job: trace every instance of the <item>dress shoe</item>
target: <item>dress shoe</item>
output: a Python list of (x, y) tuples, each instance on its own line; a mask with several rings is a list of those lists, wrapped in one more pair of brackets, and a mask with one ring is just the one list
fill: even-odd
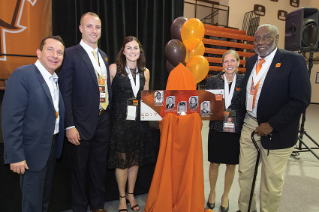
[[(226, 207), (221, 206), (223, 205), (220, 206), (221, 210), (221, 212), (228, 212), (229, 208), (229, 198), (228, 201), (228, 206)], [(222, 201), (221, 200), (221, 202), (222, 202)]]
[[(125, 209), (119, 209), (119, 212), (123, 212), (121, 211), (126, 212), (129, 210)], [(119, 199), (124, 198), (126, 199), (126, 203), (127, 201), (126, 196), (120, 196), (119, 194)]]
[(207, 202), (207, 206), (209, 209), (213, 209), (215, 207), (215, 203), (211, 203)]
[[(136, 208), (140, 206), (137, 204), (133, 206), (131, 206), (133, 205), (129, 202), (132, 210), (134, 211), (138, 211), (140, 210)], [(134, 193), (128, 193), (126, 194), (134, 195)], [(128, 199), (127, 200), (128, 202)]]
[(104, 209), (95, 209), (91, 208), (91, 210), (90, 208), (91, 212), (108, 212)]

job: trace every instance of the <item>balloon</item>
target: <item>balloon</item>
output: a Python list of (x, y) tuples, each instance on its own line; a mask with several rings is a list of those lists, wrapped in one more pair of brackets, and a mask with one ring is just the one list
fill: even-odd
[(200, 82), (207, 76), (209, 69), (209, 64), (206, 58), (202, 56), (198, 56), (198, 55), (190, 58), (187, 63), (186, 66), (192, 73), (194, 77), (195, 81), (195, 83), (199, 83)]
[(184, 62), (186, 55), (186, 48), (183, 43), (180, 40), (174, 39), (168, 42), (165, 47), (165, 54), (167, 59), (174, 67), (178, 65), (180, 63)]
[(181, 34), (182, 40), (187, 49), (192, 50), (196, 48), (200, 43), (204, 36), (205, 30), (203, 23), (198, 19), (194, 18), (191, 18), (184, 23), (181, 30)]
[(205, 51), (205, 47), (202, 41), (200, 43), (195, 49), (191, 50), (187, 50), (185, 62), (186, 62), (186, 64), (190, 57), (191, 58), (193, 56), (200, 55), (198, 56), (203, 56)]
[(167, 60), (166, 61), (166, 69), (169, 74), (175, 67)]
[(176, 18), (173, 22), (171, 26), (171, 34), (173, 39), (177, 39), (181, 41), (182, 41), (181, 34), (181, 30), (183, 25), (187, 20), (187, 18), (183, 17), (179, 17), (177, 18)]

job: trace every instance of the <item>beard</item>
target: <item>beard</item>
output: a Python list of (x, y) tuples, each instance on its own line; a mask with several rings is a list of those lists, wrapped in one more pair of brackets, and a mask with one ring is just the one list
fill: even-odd
[(265, 57), (269, 55), (277, 46), (276, 42), (274, 41), (267, 51), (264, 52), (260, 52), (258, 49), (258, 47), (255, 48), (255, 52), (261, 57)]

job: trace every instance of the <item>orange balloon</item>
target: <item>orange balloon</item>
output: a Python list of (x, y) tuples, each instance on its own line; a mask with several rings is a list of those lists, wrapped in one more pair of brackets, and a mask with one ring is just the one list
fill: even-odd
[(193, 56), (200, 55), (198, 56), (203, 56), (205, 51), (205, 47), (202, 41), (200, 43), (195, 49), (191, 50), (186, 49), (186, 53), (187, 51), (185, 62), (187, 63), (189, 59)]
[(203, 23), (198, 19), (194, 18), (191, 18), (184, 23), (181, 30), (181, 37), (183, 42), (187, 49), (192, 50), (196, 48), (200, 43), (202, 40), (204, 36), (205, 30)]
[(198, 83), (202, 81), (207, 75), (209, 71), (209, 64), (206, 58), (202, 56), (197, 55), (190, 58), (187, 63), (186, 66), (192, 73), (194, 77), (195, 81), (195, 83)]

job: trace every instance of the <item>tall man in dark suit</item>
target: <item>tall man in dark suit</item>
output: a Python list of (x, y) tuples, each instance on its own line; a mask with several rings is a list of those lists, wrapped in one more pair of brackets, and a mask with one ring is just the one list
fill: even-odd
[(64, 105), (62, 97), (57, 84), (58, 77), (55, 73), (56, 69), (61, 66), (63, 60), (64, 46), (62, 39), (58, 36), (51, 36), (43, 39), (37, 53), (38, 59), (35, 64), (28, 65), (17, 68), (11, 75), (6, 86), (5, 94), (2, 105), (2, 129), (4, 141), (4, 160), (6, 164), (10, 164), (10, 169), (14, 172), (20, 174), (20, 183), (22, 194), (22, 212), (37, 212), (48, 211), (52, 187), (56, 158), (61, 156), (64, 137)]
[[(299, 54), (279, 49), (277, 47), (279, 36), (277, 28), (269, 24), (259, 26), (255, 34), (254, 45), (256, 54), (248, 59), (246, 63), (246, 72), (244, 82), (242, 101), (242, 112), (245, 117), (243, 127), (241, 132), (240, 147), (239, 174), (240, 195), (238, 202), (240, 211), (247, 211), (249, 202), (251, 188), (257, 154), (256, 148), (251, 140), (251, 134), (253, 131), (257, 134), (255, 138), (261, 149), (261, 162), (260, 211), (265, 212), (277, 212), (281, 198), (281, 194), (283, 185), (283, 173), (287, 163), (288, 158), (291, 154), (297, 140), (300, 116), (310, 103), (311, 87), (306, 64), (304, 57)], [(256, 211), (256, 198), (254, 194), (252, 204), (251, 211)]]
[(66, 136), (69, 142), (73, 144), (71, 148), (72, 177), (71, 181), (72, 197), (72, 210), (78, 212), (87, 211), (88, 201), (85, 192), (85, 184), (86, 170), (89, 169), (90, 185), (90, 205), (91, 211), (105, 211), (104, 208), (105, 181), (107, 164), (107, 154), (109, 145), (110, 133), (110, 116), (111, 88), (109, 71), (107, 59), (107, 55), (97, 47), (98, 41), (101, 35), (101, 21), (97, 14), (90, 12), (82, 15), (79, 28), (82, 34), (82, 39), (80, 44), (66, 49), (65, 54), (65, 58), (62, 69), (59, 75), (60, 79), (59, 84), (65, 102), (66, 112), (65, 120)]

